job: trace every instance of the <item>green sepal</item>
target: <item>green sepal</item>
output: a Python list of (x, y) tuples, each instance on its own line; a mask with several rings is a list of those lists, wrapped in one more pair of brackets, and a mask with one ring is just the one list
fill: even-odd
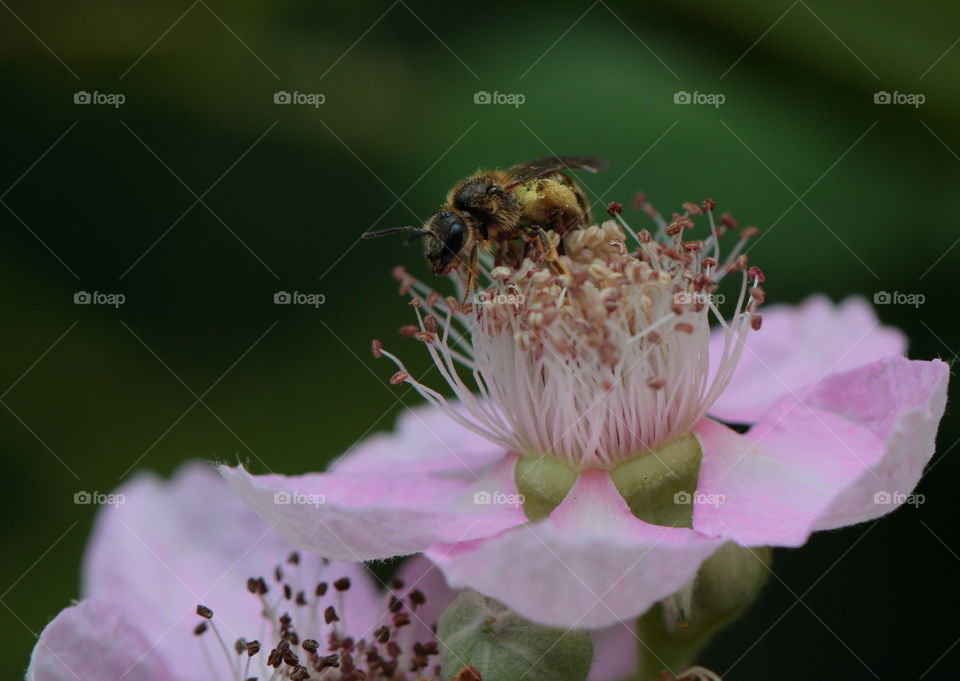
[(641, 454), (625, 461), (611, 470), (611, 479), (635, 516), (651, 524), (676, 527), (692, 527), (693, 500), (697, 485), (702, 455), (698, 440), (692, 435), (685, 435), (675, 439), (654, 450)]
[(467, 590), (451, 603), (440, 617), (437, 636), (441, 655), (441, 679), (449, 681), (466, 665), (471, 665), (478, 670), (483, 681), (564, 681), (585, 681), (592, 663), (593, 649), (590, 633), (580, 630), (567, 630), (543, 626), (524, 619), (497, 601)]

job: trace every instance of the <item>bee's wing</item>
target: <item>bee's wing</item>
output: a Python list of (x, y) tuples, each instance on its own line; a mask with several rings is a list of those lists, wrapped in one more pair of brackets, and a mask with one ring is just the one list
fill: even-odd
[(595, 173), (607, 167), (608, 163), (601, 159), (591, 156), (549, 156), (517, 164), (504, 172), (512, 178), (511, 184), (502, 187), (505, 191), (530, 180), (548, 173), (564, 169), (583, 170), (591, 173)]

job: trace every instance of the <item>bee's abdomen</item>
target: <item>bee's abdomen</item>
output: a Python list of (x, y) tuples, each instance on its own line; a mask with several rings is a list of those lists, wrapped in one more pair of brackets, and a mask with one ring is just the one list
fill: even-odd
[(563, 173), (558, 172), (555, 179), (569, 187), (574, 194), (581, 219), (576, 226), (581, 227), (591, 224), (589, 208), (589, 202), (583, 189), (579, 183), (571, 177)]
[(523, 225), (536, 225), (562, 233), (588, 224), (587, 201), (582, 189), (569, 177), (559, 172), (554, 172), (526, 183), (516, 190), (516, 195), (524, 209), (519, 222)]

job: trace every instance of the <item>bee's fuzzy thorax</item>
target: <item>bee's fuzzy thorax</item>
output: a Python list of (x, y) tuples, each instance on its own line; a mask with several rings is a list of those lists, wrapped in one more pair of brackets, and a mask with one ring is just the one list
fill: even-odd
[[(395, 380), (409, 382), (430, 402), (447, 411), (456, 421), (513, 452), (553, 456), (577, 470), (608, 468), (689, 432), (729, 382), (741, 352), (745, 333), (761, 324), (756, 310), (763, 299), (761, 271), (748, 265), (741, 250), (755, 229), (745, 229), (733, 251), (720, 261), (719, 234), (736, 226), (728, 215), (715, 224), (710, 200), (702, 206), (688, 204), (668, 222), (642, 203), (658, 224), (656, 232), (633, 232), (616, 211), (612, 221), (566, 233), (562, 260), (570, 274), (559, 275), (527, 257), (518, 267), (481, 265), (482, 287), (461, 306), (454, 297), (444, 299), (403, 271), (396, 272), (404, 293), (410, 293), (419, 323), (413, 335), (423, 342), (460, 404), (456, 407), (438, 392), (412, 379), (398, 359), (378, 346), (376, 352), (389, 356), (400, 368)], [(729, 319), (722, 317), (717, 289), (721, 277), (730, 272), (743, 273), (737, 302)], [(707, 214), (710, 232), (703, 240), (684, 241), (685, 232), (693, 228), (693, 215)], [(724, 341), (716, 356), (710, 357), (710, 317), (722, 326)]]

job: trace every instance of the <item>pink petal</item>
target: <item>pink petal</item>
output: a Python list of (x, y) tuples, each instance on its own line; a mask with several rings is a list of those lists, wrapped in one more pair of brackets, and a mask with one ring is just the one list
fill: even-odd
[(385, 470), (402, 470), (412, 472), (462, 474), (468, 479), (473, 479), (471, 472), (475, 469), (494, 463), (507, 455), (503, 449), (458, 424), (441, 410), (428, 406), (422, 406), (404, 411), (398, 419), (395, 432), (377, 434), (366, 439), (335, 461), (331, 467), (332, 471), (351, 473), (381, 472)]
[(430, 560), (421, 554), (406, 560), (396, 573), (396, 577), (405, 584), (398, 594), (401, 599), (406, 599), (411, 591), (418, 590), (424, 594), (426, 602), (416, 609), (413, 623), (414, 631), (413, 641), (428, 641), (435, 637), (430, 628), (436, 624), (446, 607), (455, 599), (459, 592), (449, 587), (441, 569)]
[(351, 633), (363, 633), (379, 614), (380, 599), (364, 567), (352, 564), (323, 565), (319, 557), (303, 554), (298, 567), (283, 564), (294, 548), (267, 527), (230, 489), (208, 465), (185, 464), (169, 482), (150, 474), (142, 474), (116, 491), (125, 501), (116, 507), (104, 506), (100, 509), (84, 562), (83, 596), (110, 604), (135, 619), (138, 627), (165, 657), (179, 681), (209, 677), (198, 639), (191, 632), (200, 620), (194, 613), (198, 603), (210, 607), (224, 636), (232, 641), (240, 637), (255, 638), (262, 632), (262, 606), (258, 598), (246, 591), (248, 577), (265, 577), (275, 593), (280, 587), (271, 578), (275, 566), (282, 563), (287, 582), (295, 589), (313, 590), (318, 581), (332, 581), (345, 576), (351, 579), (352, 587), (345, 595), (345, 620)]
[[(731, 383), (710, 409), (711, 416), (725, 421), (739, 423), (755, 423), (773, 403), (784, 396), (801, 393), (812, 384), (831, 373), (849, 370), (888, 356), (902, 355), (906, 349), (906, 339), (898, 329), (880, 325), (872, 306), (863, 298), (851, 297), (836, 306), (823, 296), (813, 296), (797, 306), (775, 305), (761, 309), (763, 319), (762, 328), (747, 335), (747, 342)], [(720, 357), (723, 341), (719, 331), (711, 335), (710, 358)]]
[(550, 625), (594, 629), (637, 617), (657, 601), (674, 592), (693, 577), (700, 564), (723, 542), (702, 537), (689, 529), (652, 526), (634, 518), (606, 472), (596, 470), (583, 472), (563, 502), (545, 520), (511, 529), (489, 539), (448, 546), (433, 546), (427, 554), (442, 567), (452, 587), (471, 588), (497, 599), (529, 619)]
[(614, 681), (627, 678), (636, 671), (639, 660), (639, 639), (635, 632), (634, 622), (628, 621), (615, 624), (607, 628), (591, 632), (594, 650), (594, 659), (588, 677), (588, 681)]
[(515, 457), (505, 457), (494, 465), (470, 471), (471, 477), (446, 473), (428, 474), (398, 465), (356, 473), (337, 470), (329, 473), (289, 477), (278, 475), (252, 476), (241, 468), (220, 467), (221, 474), (249, 505), (281, 534), (297, 546), (334, 559), (359, 561), (385, 558), (419, 552), (432, 544), (465, 541), (489, 536), (527, 521), (521, 506), (498, 504), (483, 505), (475, 503), (474, 494), (481, 491), (517, 494), (514, 479)]
[(115, 606), (89, 600), (85, 600), (60, 612), (44, 629), (33, 651), (26, 675), (27, 681), (119, 681), (124, 678), (139, 681), (171, 681), (174, 677), (167, 668), (163, 656), (150, 648), (147, 637)]
[[(933, 454), (937, 427), (944, 411), (949, 368), (943, 361), (912, 361), (894, 356), (844, 373), (834, 374), (817, 384), (800, 403), (790, 399), (783, 399), (744, 436), (707, 418), (694, 430), (704, 451), (694, 511), (694, 529), (710, 536), (731, 538), (744, 545), (801, 546), (814, 530), (839, 527), (879, 517), (899, 506), (920, 480), (923, 468)], [(884, 497), (874, 498), (879, 493), (889, 494), (895, 501), (886, 504)]]

